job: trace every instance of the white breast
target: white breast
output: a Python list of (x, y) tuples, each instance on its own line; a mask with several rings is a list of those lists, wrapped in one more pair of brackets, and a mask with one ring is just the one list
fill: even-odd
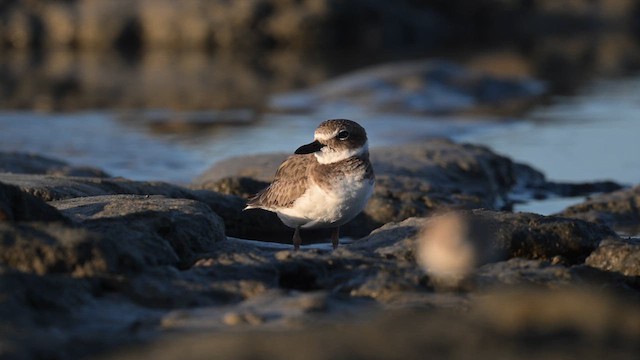
[(311, 186), (299, 199), (295, 201), (292, 207), (278, 210), (278, 215), (283, 222), (290, 227), (314, 228), (333, 227), (342, 225), (353, 219), (356, 215), (362, 211), (373, 192), (374, 184), (374, 179), (363, 179), (361, 175), (356, 177), (341, 177), (334, 185), (332, 191), (327, 191), (311, 181)]

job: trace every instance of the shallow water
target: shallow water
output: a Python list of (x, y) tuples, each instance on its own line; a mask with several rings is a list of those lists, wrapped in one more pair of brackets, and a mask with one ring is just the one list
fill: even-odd
[[(554, 98), (551, 105), (540, 107), (521, 119), (440, 118), (432, 116), (366, 113), (366, 109), (342, 109), (341, 116), (358, 120), (366, 127), (373, 147), (406, 143), (432, 136), (447, 136), (459, 141), (484, 144), (517, 161), (528, 163), (543, 171), (552, 180), (577, 182), (609, 179), (628, 184), (640, 183), (640, 146), (637, 141), (640, 130), (640, 77), (596, 81), (575, 96)], [(215, 162), (231, 156), (273, 152), (291, 152), (299, 145), (310, 141), (314, 127), (328, 114), (270, 114), (255, 116), (257, 121), (217, 125), (189, 131), (167, 132), (157, 131), (146, 122), (136, 121), (135, 117), (146, 113), (88, 112), (54, 114), (31, 112), (6, 112), (0, 112), (0, 151), (26, 151), (62, 159), (76, 165), (89, 165), (104, 169), (112, 175), (139, 180), (160, 180), (179, 183), (187, 183)], [(571, 198), (527, 202), (516, 209), (546, 214), (555, 212), (583, 199)]]

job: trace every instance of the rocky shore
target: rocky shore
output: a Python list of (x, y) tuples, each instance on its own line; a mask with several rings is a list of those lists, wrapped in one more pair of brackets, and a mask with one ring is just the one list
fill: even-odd
[[(245, 198), (269, 181), (283, 155), (265, 155), (236, 158), (215, 165), (187, 187), (158, 182), (142, 182), (110, 177), (99, 169), (79, 168), (45, 157), (13, 153), (0, 155), (0, 358), (15, 359), (98, 357), (104, 359), (149, 357), (158, 359), (257, 358), (334, 359), (338, 358), (441, 357), (486, 359), (500, 357), (539, 358), (558, 357), (601, 358), (614, 352), (617, 359), (633, 359), (640, 349), (640, 238), (623, 236), (611, 229), (638, 224), (637, 188), (624, 188), (614, 183), (562, 184), (549, 181), (541, 172), (480, 146), (435, 139), (416, 144), (372, 150), (372, 160), (378, 176), (375, 194), (362, 214), (345, 228), (346, 244), (331, 252), (324, 232), (302, 236), (313, 241), (294, 253), (287, 244), (292, 234), (273, 214), (257, 210), (242, 212)], [(553, 216), (509, 212), (512, 203), (525, 192), (543, 196), (602, 193)], [(456, 268), (441, 260), (469, 260)]]

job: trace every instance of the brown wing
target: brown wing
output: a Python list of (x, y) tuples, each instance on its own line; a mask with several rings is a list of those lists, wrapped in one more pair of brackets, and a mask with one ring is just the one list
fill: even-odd
[(312, 153), (307, 155), (293, 155), (287, 158), (280, 166), (276, 172), (273, 182), (268, 187), (261, 191), (249, 200), (247, 204), (247, 208), (256, 208), (273, 209), (290, 207), (296, 199), (300, 197), (305, 191), (307, 187), (308, 175), (310, 166), (316, 161)]

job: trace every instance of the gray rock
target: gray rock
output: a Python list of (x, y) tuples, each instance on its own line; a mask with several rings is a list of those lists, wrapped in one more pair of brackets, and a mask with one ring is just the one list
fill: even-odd
[(0, 182), (0, 222), (5, 221), (19, 222), (24, 221), (33, 221), (50, 222), (54, 221), (61, 222), (68, 222), (68, 220), (54, 208), (47, 204), (43, 201), (32, 195), (22, 191), (17, 187)]
[(237, 237), (259, 239), (280, 239), (288, 242), (291, 238), (290, 230), (280, 222), (274, 214), (265, 211), (243, 212), (246, 202), (237, 196), (222, 194), (207, 190), (192, 190), (161, 182), (143, 182), (133, 181), (121, 178), (86, 178), (38, 175), (0, 173), (0, 182), (14, 185), (23, 191), (47, 201), (67, 199), (80, 197), (101, 196), (122, 194), (137, 195), (160, 195), (171, 198), (197, 200), (206, 204), (217, 214), (223, 218), (228, 235)]
[(0, 152), (0, 173), (3, 172), (18, 174), (42, 174), (62, 176), (93, 177), (108, 177), (110, 176), (100, 169), (84, 166), (72, 166), (62, 161), (49, 158), (34, 154), (14, 152)]
[(594, 196), (582, 203), (570, 207), (562, 211), (559, 215), (573, 218), (577, 218), (603, 224), (623, 230), (636, 231), (640, 228), (640, 185), (634, 187)]
[(22, 190), (46, 201), (58, 200), (79, 197), (118, 194), (147, 195), (160, 195), (178, 198), (189, 198), (193, 197), (187, 189), (161, 182), (138, 182), (120, 178), (100, 178), (68, 177), (40, 175), (0, 173), (0, 182), (17, 186)]
[(630, 238), (628, 239), (610, 239), (602, 242), (598, 248), (587, 258), (585, 263), (590, 266), (604, 270), (618, 272), (626, 276), (640, 276), (640, 239), (636, 238)]
[(201, 202), (185, 199), (170, 199), (158, 196), (111, 195), (113, 196), (96, 196), (54, 201), (49, 203), (82, 226), (104, 236), (119, 252), (119, 263), (125, 268), (137, 269), (151, 265), (173, 265), (186, 266), (192, 262), (196, 253), (210, 250), (214, 243), (225, 238), (223, 222), (210, 208)]

